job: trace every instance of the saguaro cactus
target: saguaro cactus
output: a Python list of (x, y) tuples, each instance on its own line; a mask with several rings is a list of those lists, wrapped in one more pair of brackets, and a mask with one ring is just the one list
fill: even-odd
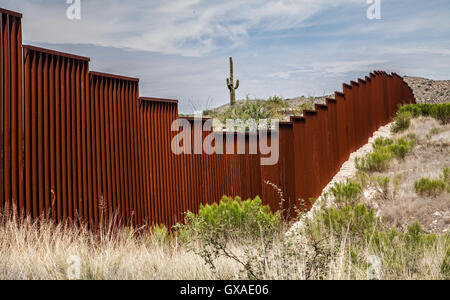
[(233, 60), (231, 56), (230, 58), (230, 78), (227, 78), (227, 84), (228, 88), (230, 91), (230, 102), (231, 106), (234, 106), (236, 102), (236, 99), (235, 92), (239, 87), (239, 81), (238, 79), (235, 86), (234, 82), (233, 65)]

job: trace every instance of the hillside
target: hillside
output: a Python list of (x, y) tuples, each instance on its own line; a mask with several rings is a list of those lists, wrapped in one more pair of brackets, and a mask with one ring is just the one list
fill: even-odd
[[(333, 187), (338, 183), (342, 183), (349, 179), (356, 180), (362, 187), (362, 202), (377, 212), (387, 225), (398, 228), (405, 229), (416, 221), (420, 222), (427, 233), (450, 233), (450, 190), (427, 194), (419, 194), (415, 189), (415, 183), (422, 178), (429, 178), (433, 180), (439, 180), (443, 175), (444, 167), (450, 167), (450, 124), (444, 125), (436, 120), (429, 117), (421, 117), (412, 120), (408, 130), (396, 134), (391, 132), (392, 124), (386, 125), (375, 132), (369, 143), (351, 155), (349, 159), (342, 167), (324, 191), (322, 196), (308, 215), (312, 217), (318, 210), (322, 209), (321, 204)], [(387, 168), (383, 170), (370, 172), (358, 170), (355, 159), (369, 155), (373, 150), (374, 141), (379, 138), (396, 140), (403, 137), (413, 139), (415, 145), (404, 159), (397, 159), (392, 161)]]
[(424, 78), (418, 77), (413, 77), (405, 76), (404, 79), (405, 81), (413, 90), (417, 103), (437, 103), (450, 102), (450, 80), (432, 80)]

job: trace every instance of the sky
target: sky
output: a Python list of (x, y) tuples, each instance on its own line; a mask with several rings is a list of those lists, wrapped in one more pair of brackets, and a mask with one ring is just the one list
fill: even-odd
[[(229, 56), (234, 58), (235, 78), (241, 80), (236, 98), (265, 98), (276, 95), (287, 98), (302, 96), (324, 96), (342, 89), (342, 83), (367, 75), (374, 70), (383, 70), (410, 76), (418, 76), (433, 79), (450, 79), (450, 0), (226, 0), (80, 0), (81, 18), (70, 20), (66, 13), (73, 0), (0, 0), (0, 7), (23, 13), (23, 43), (90, 57), (90, 70), (140, 78), (140, 96), (178, 99), (180, 113), (189, 113), (212, 108), (230, 102), (226, 79), (229, 75)], [(380, 19), (368, 18), (367, 11), (374, 1), (380, 1)]]

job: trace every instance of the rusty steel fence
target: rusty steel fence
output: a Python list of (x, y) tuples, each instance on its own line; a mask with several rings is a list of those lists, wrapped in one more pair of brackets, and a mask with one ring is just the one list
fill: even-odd
[(0, 146), (0, 182), (1, 186), (0, 195), (0, 203), (2, 208), (9, 209), (14, 206), (24, 205), (25, 196), (22, 188), (24, 183), (23, 164), (23, 127), (22, 76), (22, 45), (21, 14), (5, 10), (0, 8), (0, 23), (1, 27), (0, 38), (0, 74), (1, 78), (0, 91), (1, 98), (0, 103), (0, 125), (1, 129)]
[[(197, 212), (201, 205), (217, 203), (224, 195), (246, 199), (258, 196), (275, 211), (281, 209), (289, 216), (295, 215), (294, 207), (311, 207), (310, 198), (317, 198), (353, 152), (365, 144), (378, 128), (391, 122), (399, 106), (415, 102), (413, 92), (399, 75), (376, 71), (364, 78), (343, 85), (343, 91), (335, 93), (334, 97), (299, 116), (292, 116), (288, 122), (280, 122), (278, 129), (267, 132), (268, 144), (279, 144), (279, 159), (275, 165), (262, 165), (260, 160), (268, 156), (260, 148), (261, 137), (256, 133), (239, 133), (213, 132), (211, 119), (178, 118), (178, 100), (139, 97), (139, 79), (89, 71), (89, 58), (30, 46), (22, 46), (21, 14), (1, 9), (0, 78), (1, 105), (0, 210), (7, 211), (14, 207), (22, 215), (28, 215), (34, 218), (45, 216), (59, 222), (86, 224), (93, 228), (114, 222), (128, 226), (163, 224), (169, 227), (183, 221), (185, 211)], [(179, 140), (188, 144), (189, 153), (176, 154), (172, 150), (172, 143)], [(212, 153), (205, 152), (204, 143), (219, 151)], [(181, 130), (174, 124), (187, 126), (188, 130)]]
[(138, 108), (137, 100), (139, 93), (138, 79), (95, 72), (89, 72), (90, 104), (87, 110), (89, 145), (87, 152), (88, 162), (88, 170), (87, 180), (92, 183), (88, 185), (89, 201), (93, 206), (92, 218), (89, 214), (89, 221), (96, 226), (100, 223), (111, 222), (110, 218), (114, 217), (116, 221), (126, 225), (137, 224), (143, 210), (140, 177), (139, 133), (137, 120)]

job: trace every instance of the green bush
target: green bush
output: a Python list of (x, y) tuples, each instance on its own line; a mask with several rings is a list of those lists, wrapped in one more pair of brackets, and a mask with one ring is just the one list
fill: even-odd
[(437, 196), (444, 192), (445, 188), (450, 194), (450, 168), (446, 167), (443, 170), (439, 180), (433, 180), (429, 178), (421, 178), (420, 180), (416, 181), (414, 186), (417, 194), (422, 195)]
[(448, 168), (444, 168), (443, 172), (441, 176), (441, 179), (447, 187), (447, 190), (450, 194), (450, 168), (446, 167)]
[(206, 116), (213, 116), (215, 114), (213, 110), (205, 110), (204, 112), (203, 110), (203, 115)]
[(391, 129), (392, 132), (394, 133), (398, 133), (406, 130), (409, 129), (411, 122), (412, 116), (411, 112), (405, 111), (403, 112), (398, 112), (396, 117), (394, 121), (395, 121)]
[(394, 143), (388, 146), (387, 147), (388, 151), (392, 153), (394, 157), (401, 159), (404, 159), (411, 149), (415, 144), (415, 141), (402, 138), (400, 138)]
[(373, 146), (372, 146), (374, 150), (383, 148), (391, 145), (395, 143), (394, 142), (392, 139), (386, 138), (377, 138), (374, 142)]
[(341, 205), (354, 205), (360, 201), (362, 193), (362, 189), (361, 185), (352, 181), (349, 180), (345, 183), (335, 183), (333, 187), (330, 189), (330, 193), (333, 195), (336, 204)]
[(355, 160), (355, 164), (357, 169), (363, 171), (381, 171), (386, 170), (389, 166), (389, 162), (394, 158), (400, 159), (404, 159), (411, 150), (415, 144), (415, 140), (409, 140), (402, 138), (395, 141), (391, 139), (377, 138), (373, 145), (373, 152), (368, 154), (363, 157), (357, 157)]
[(217, 113), (213, 111), (206, 111), (209, 117), (217, 119), (225, 124), (228, 119), (239, 119), (245, 121), (251, 119), (255, 120), (257, 122), (260, 120), (265, 120), (265, 119), (269, 121), (273, 119), (282, 119), (284, 110), (289, 107), (288, 103), (281, 98), (277, 96), (273, 96), (266, 100), (261, 100), (257, 99), (251, 100), (248, 96), (246, 100), (242, 103), (238, 103), (234, 106), (229, 108), (222, 113)]
[(437, 196), (441, 194), (444, 191), (445, 187), (445, 183), (441, 180), (434, 180), (427, 178), (421, 178), (420, 180), (416, 181), (414, 185), (416, 193), (420, 195)]
[(441, 104), (411, 104), (403, 106), (399, 109), (398, 114), (401, 114), (409, 112), (413, 117), (426, 116), (424, 117), (430, 116), (440, 121), (445, 124), (450, 123), (450, 103), (443, 103)]
[(444, 124), (448, 124), (450, 121), (450, 103), (445, 103), (443, 104), (437, 104), (432, 107), (430, 113), (431, 116), (436, 119), (440, 121)]
[(355, 160), (355, 165), (358, 170), (365, 171), (383, 171), (389, 167), (389, 162), (392, 158), (392, 153), (385, 150), (381, 150), (383, 151), (378, 151), (370, 153), (365, 156), (360, 158), (358, 156)]
[(317, 213), (313, 220), (308, 221), (307, 232), (315, 239), (320, 239), (325, 238), (331, 234), (340, 238), (344, 235), (348, 237), (363, 238), (368, 234), (374, 231), (381, 224), (380, 220), (372, 209), (368, 209), (365, 205), (361, 204), (355, 206), (347, 205), (340, 208), (333, 207), (324, 209)]
[(186, 221), (186, 225), (180, 225), (178, 226), (184, 234), (191, 234), (208, 235), (212, 234), (222, 238), (235, 237), (240, 235), (257, 237), (270, 234), (276, 231), (280, 225), (281, 219), (278, 213), (272, 213), (270, 207), (262, 205), (262, 200), (258, 197), (244, 201), (237, 197), (235, 199), (224, 196), (219, 204), (215, 203), (211, 205), (201, 206), (198, 214), (194, 214), (190, 212), (187, 213)]
[[(396, 229), (392, 229), (388, 231), (375, 231), (367, 238), (370, 238), (371, 251), (377, 253), (381, 253), (383, 257), (382, 261), (386, 279), (389, 278), (397, 278), (407, 270), (419, 278), (423, 278), (425, 276), (429, 276), (428, 272), (435, 272), (423, 267), (423, 260), (429, 251), (435, 251), (438, 244), (443, 245), (443, 247), (448, 249), (450, 240), (446, 234), (440, 235), (428, 234), (423, 231), (420, 223), (416, 222), (409, 226), (405, 232), (401, 232)], [(448, 261), (445, 258), (441, 264), (441, 271), (438, 276), (444, 279), (448, 279), (449, 273)]]

